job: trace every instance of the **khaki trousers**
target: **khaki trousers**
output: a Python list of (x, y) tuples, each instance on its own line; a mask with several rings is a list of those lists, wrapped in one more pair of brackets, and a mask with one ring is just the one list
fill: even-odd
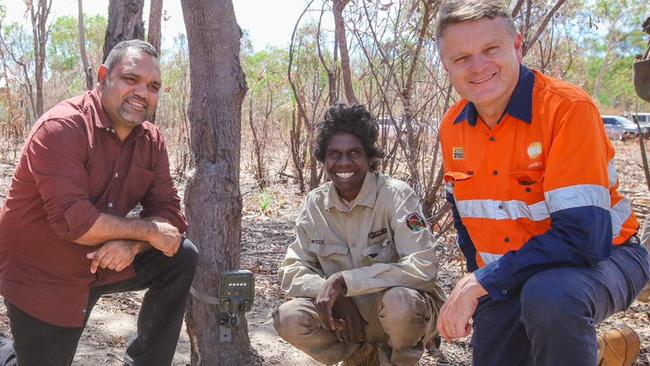
[[(424, 344), (435, 335), (438, 307), (430, 295), (413, 289), (402, 287), (394, 287), (379, 293), (353, 298), (367, 324), (365, 329), (366, 341), (377, 348), (380, 366), (408, 366), (417, 365), (424, 351)], [(281, 304), (273, 314), (274, 326), (279, 335), (289, 343), (323, 364), (332, 365), (347, 359), (364, 346), (364, 343), (344, 343), (338, 339), (334, 332), (326, 328), (318, 314), (311, 298), (296, 298)]]

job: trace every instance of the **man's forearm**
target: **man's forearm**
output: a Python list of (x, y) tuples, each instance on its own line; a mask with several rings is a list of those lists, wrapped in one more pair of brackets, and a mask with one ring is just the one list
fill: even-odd
[(74, 241), (75, 243), (88, 246), (96, 246), (108, 241), (121, 239), (126, 240), (132, 240), (144, 242), (148, 242), (152, 232), (156, 230), (155, 225), (150, 220), (127, 218), (102, 213), (89, 230), (80, 237)]

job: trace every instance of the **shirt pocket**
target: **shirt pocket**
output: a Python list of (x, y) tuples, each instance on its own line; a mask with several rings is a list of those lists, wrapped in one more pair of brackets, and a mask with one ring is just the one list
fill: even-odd
[(383, 242), (371, 245), (361, 251), (361, 260), (364, 265), (371, 265), (377, 263), (395, 263), (398, 258), (396, 249), (393, 243), (390, 239), (385, 239)]
[(473, 183), (474, 183), (473, 177), (473, 173), (469, 172), (455, 171), (450, 171), (444, 174), (444, 178), (446, 185), (447, 191), (453, 194), (455, 198), (460, 197), (460, 199), (471, 198), (472, 194), (474, 191)]
[(338, 244), (319, 244), (309, 243), (309, 250), (316, 255), (323, 270), (327, 276), (343, 270), (349, 269), (349, 249), (346, 245)]
[(544, 200), (544, 193), (543, 189), (544, 177), (544, 170), (521, 170), (519, 171), (514, 171), (509, 174), (510, 179), (508, 188), (509, 194), (513, 199), (520, 200), (530, 203), (539, 202)]

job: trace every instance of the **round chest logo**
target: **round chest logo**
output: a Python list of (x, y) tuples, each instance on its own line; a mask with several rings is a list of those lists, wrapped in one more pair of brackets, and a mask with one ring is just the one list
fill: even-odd
[(539, 142), (533, 142), (528, 146), (527, 151), (528, 156), (532, 159), (534, 159), (538, 157), (542, 154), (542, 144)]

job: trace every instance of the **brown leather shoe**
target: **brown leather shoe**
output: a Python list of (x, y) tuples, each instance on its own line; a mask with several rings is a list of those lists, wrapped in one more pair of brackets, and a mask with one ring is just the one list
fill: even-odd
[(372, 344), (368, 343), (364, 343), (364, 345), (347, 359), (341, 362), (341, 366), (380, 366), (376, 347)]
[(614, 327), (598, 335), (598, 366), (631, 366), (636, 360), (640, 351), (640, 339), (637, 333), (630, 327), (624, 324), (616, 324)]

